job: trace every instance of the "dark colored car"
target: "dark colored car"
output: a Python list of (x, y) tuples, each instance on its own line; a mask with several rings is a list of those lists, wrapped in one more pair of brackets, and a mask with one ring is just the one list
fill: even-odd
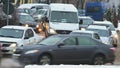
[(36, 22), (32, 16), (26, 13), (17, 13), (17, 16), (18, 20), (17, 20), (20, 26), (24, 26), (29, 27), (27, 26), (31, 27), (36, 31), (38, 31), (38, 28), (40, 28), (39, 24), (41, 23)]
[(78, 35), (74, 34), (76, 35), (54, 35), (47, 38), (41, 41), (39, 44), (30, 46), (25, 46), (17, 49), (14, 55), (19, 55), (19, 59), (23, 62), (29, 64), (42, 64), (40, 65), (49, 64), (92, 64), (99, 65), (104, 64), (110, 62), (108, 63), (112, 63), (114, 61), (115, 57), (114, 52), (115, 48), (112, 47), (112, 45), (107, 45), (96, 40), (91, 37), (87, 36), (82, 36)]

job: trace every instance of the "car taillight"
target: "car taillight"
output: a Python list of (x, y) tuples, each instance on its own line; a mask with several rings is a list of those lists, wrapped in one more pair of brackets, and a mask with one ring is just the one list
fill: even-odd
[(113, 47), (110, 48), (111, 51), (115, 51), (117, 49)]

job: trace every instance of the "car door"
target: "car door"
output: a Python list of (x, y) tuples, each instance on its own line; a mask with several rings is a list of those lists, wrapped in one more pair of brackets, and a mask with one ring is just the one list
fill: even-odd
[(34, 35), (31, 29), (27, 29), (24, 36), (24, 44), (22, 45), (29, 45), (33, 43), (35, 39), (34, 38), (33, 39)]
[(91, 59), (97, 48), (97, 46), (95, 40), (94, 41), (91, 37), (85, 36), (79, 36), (78, 38), (77, 36), (78, 44), (76, 47), (77, 51), (76, 52), (77, 56), (76, 54), (76, 59), (77, 59), (82, 62), (85, 61), (87, 61)]
[(36, 39), (32, 30), (33, 29), (28, 29), (29, 39), (29, 44), (32, 45), (30, 44), (35, 44), (36, 42), (35, 43)]
[(58, 47), (58, 49), (54, 50), (54, 54), (56, 55), (54, 55), (57, 60), (57, 61), (61, 61), (64, 62), (62, 61), (67, 62), (74, 60), (75, 54), (74, 56), (75, 52), (74, 54), (75, 50), (76, 44), (76, 38), (72, 37), (70, 37), (66, 39), (61, 43), (65, 45)]

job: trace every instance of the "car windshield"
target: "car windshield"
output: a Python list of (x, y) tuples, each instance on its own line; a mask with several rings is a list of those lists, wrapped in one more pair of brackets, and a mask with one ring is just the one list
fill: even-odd
[(30, 9), (17, 9), (17, 12), (20, 13), (25, 13), (30, 14), (31, 10), (30, 12)]
[(29, 21), (34, 22), (34, 19), (29, 15), (19, 15), (19, 17), (20, 21), (25, 22)]
[(107, 30), (97, 29), (85, 29), (88, 30), (97, 32), (100, 36), (101, 37), (109, 37), (109, 32)]
[(45, 39), (38, 44), (42, 45), (54, 45), (62, 39), (62, 37), (56, 36), (52, 36), (50, 37), (49, 37)]
[(78, 23), (78, 17), (76, 12), (71, 12), (57, 11), (52, 11), (51, 16), (51, 22), (55, 22), (66, 23)]
[(0, 31), (0, 37), (4, 37), (17, 38), (22, 38), (23, 36), (24, 30), (17, 29), (13, 29), (1, 28)]
[(33, 15), (44, 15), (48, 12), (46, 10), (40, 9), (36, 11)]

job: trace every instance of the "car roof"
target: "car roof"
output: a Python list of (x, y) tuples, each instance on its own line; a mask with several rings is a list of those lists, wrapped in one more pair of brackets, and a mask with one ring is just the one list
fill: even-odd
[(28, 15), (30, 14), (24, 13), (17, 13), (20, 15)]
[(93, 19), (91, 17), (87, 16), (78, 16), (79, 19), (87, 19), (85, 18), (89, 19)]
[(22, 4), (17, 8), (26, 8), (30, 9), (34, 6), (50, 6), (47, 4), (37, 3), (33, 3), (31, 4)]
[(108, 28), (106, 26), (94, 25), (90, 25), (86, 28), (91, 29), (99, 29), (106, 30)]
[(85, 35), (73, 34), (57, 34), (55, 35), (51, 35), (53, 36), (57, 36), (65, 38), (66, 37), (77, 36), (82, 36), (87, 37), (85, 36), (90, 37), (90, 36)]
[(10, 25), (6, 25), (8, 26), (4, 26), (1, 28), (5, 28), (14, 29), (18, 29), (22, 30), (31, 29), (31, 27), (20, 26)]
[(84, 33), (91, 33), (89, 34), (97, 33), (93, 31), (83, 30), (75, 30), (71, 32), (73, 32)]
[(108, 21), (104, 20), (106, 21), (94, 21), (93, 24), (113, 24), (109, 21)]
[(56, 3), (51, 3), (50, 6), (51, 11), (67, 11), (74, 12), (78, 12), (76, 8), (73, 4), (68, 4)]

